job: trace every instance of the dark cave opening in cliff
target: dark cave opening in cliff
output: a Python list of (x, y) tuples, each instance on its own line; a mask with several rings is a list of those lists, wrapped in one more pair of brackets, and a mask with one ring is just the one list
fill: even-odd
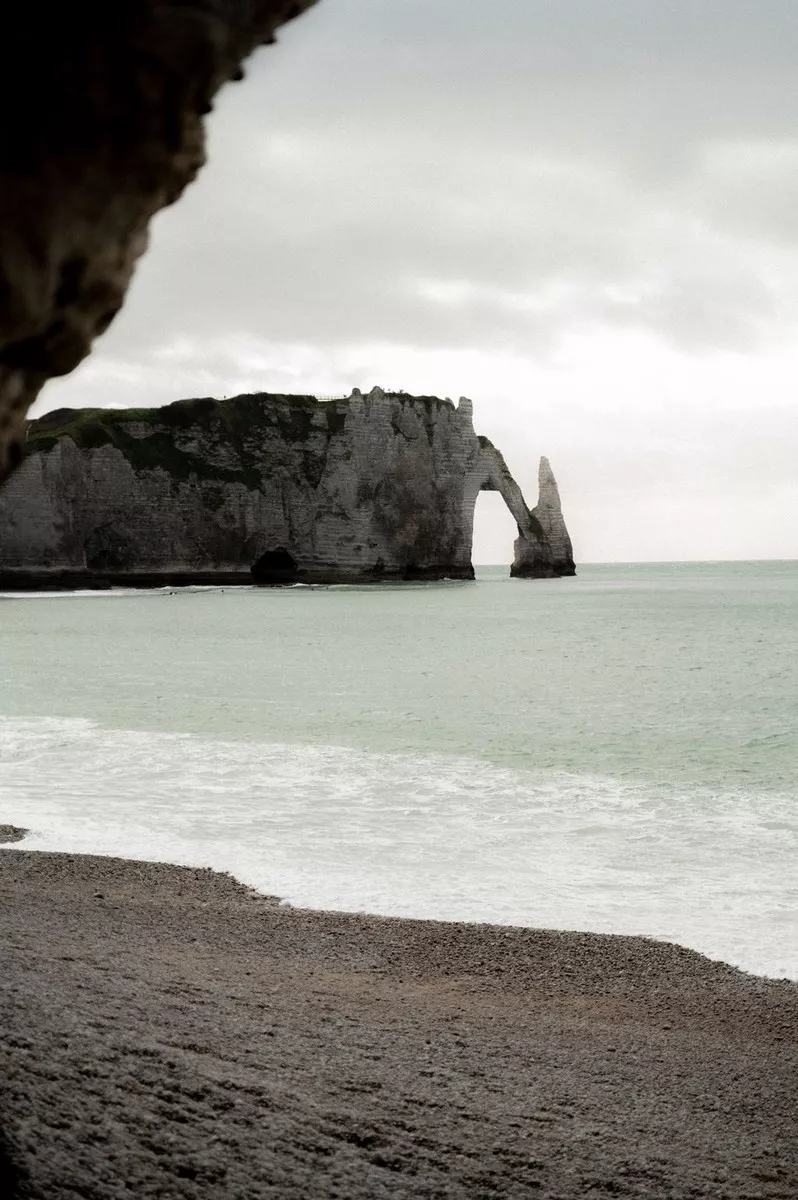
[(472, 562), (475, 568), (487, 566), (504, 566), (508, 571), (514, 555), (514, 542), (518, 534), (517, 525), (502, 496), (498, 492), (481, 491), (478, 495), (475, 507), (472, 543)]
[(287, 585), (296, 581), (298, 565), (295, 559), (284, 547), (280, 546), (273, 550), (266, 551), (250, 568), (254, 583), (262, 585)]

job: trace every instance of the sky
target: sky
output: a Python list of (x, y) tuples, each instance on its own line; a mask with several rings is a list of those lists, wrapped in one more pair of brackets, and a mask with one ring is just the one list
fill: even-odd
[[(494, 440), (533, 505), (539, 455), (552, 460), (578, 562), (798, 558), (798, 421), (795, 402), (798, 360), (798, 10), (795, 0), (377, 0), (324, 0), (249, 61), (246, 82), (225, 87), (208, 124), (209, 164), (177, 205), (158, 215), (123, 312), (74, 375), (47, 385), (34, 412), (57, 407), (156, 405), (189, 396), (268, 391), (340, 395), (359, 387), (473, 398), (476, 430)], [(510, 562), (515, 527), (497, 495), (484, 495), (478, 503), (474, 548), (476, 563)]]

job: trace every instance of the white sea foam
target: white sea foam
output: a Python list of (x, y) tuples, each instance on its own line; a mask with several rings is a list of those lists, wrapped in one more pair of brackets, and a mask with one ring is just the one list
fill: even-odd
[(798, 979), (798, 889), (793, 871), (798, 830), (794, 800), (787, 795), (694, 790), (563, 773), (508, 770), (469, 758), (371, 753), (336, 747), (205, 740), (196, 736), (107, 730), (88, 720), (0, 719), (0, 820), (32, 829), (22, 848), (104, 854), (213, 867), (295, 905), (398, 915), (643, 934), (676, 941), (759, 974)]

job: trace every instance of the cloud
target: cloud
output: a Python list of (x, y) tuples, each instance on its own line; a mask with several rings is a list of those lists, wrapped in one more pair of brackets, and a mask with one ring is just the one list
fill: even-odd
[[(384, 0), (333, 0), (286, 30), (284, 47), (256, 55), (246, 86), (229, 88), (210, 124), (210, 166), (181, 203), (155, 221), (152, 252), (142, 265), (123, 323), (128, 344), (142, 346), (188, 329), (213, 335), (240, 332), (277, 339), (308, 338), (330, 344), (355, 336), (421, 342), (544, 345), (581, 320), (639, 324), (692, 349), (763, 337), (782, 300), (767, 261), (775, 243), (790, 248), (786, 274), (796, 283), (796, 157), (791, 102), (798, 21), (785, 3), (677, 0), (664, 6), (651, 0), (503, 0), (491, 6), (448, 0), (397, 5)], [(442, 303), (429, 296), (429, 284), (472, 286), (472, 303)], [(569, 301), (548, 311), (539, 298), (560, 289)]]

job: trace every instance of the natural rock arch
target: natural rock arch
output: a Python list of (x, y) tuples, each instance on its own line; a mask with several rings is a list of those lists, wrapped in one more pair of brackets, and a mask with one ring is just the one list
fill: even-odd
[[(480, 490), (499, 492), (517, 525), (518, 535), (514, 545), (514, 559), (510, 573), (516, 577), (538, 577), (542, 575), (566, 576), (576, 574), (571, 541), (563, 518), (558, 487), (547, 458), (541, 456), (538, 473), (539, 493), (538, 502), (534, 509), (528, 509), (520, 488), (507, 467), (502, 455), (485, 439), (480, 439), (483, 444), (483, 460), (486, 474)], [(541, 554), (541, 543), (548, 548), (551, 557)]]
[[(470, 546), (473, 542), (473, 526), (477, 497), (481, 491), (498, 492), (516, 523), (518, 534), (514, 546), (514, 558), (511, 568), (512, 576), (529, 578), (576, 575), (571, 542), (563, 517), (558, 487), (548, 459), (541, 457), (538, 475), (539, 491), (538, 503), (533, 510), (528, 507), (520, 487), (510, 471), (502, 455), (485, 436), (477, 436), (479, 449), (474, 468), (465, 486), (463, 499)], [(472, 402), (462, 396), (457, 410), (472, 420)]]

